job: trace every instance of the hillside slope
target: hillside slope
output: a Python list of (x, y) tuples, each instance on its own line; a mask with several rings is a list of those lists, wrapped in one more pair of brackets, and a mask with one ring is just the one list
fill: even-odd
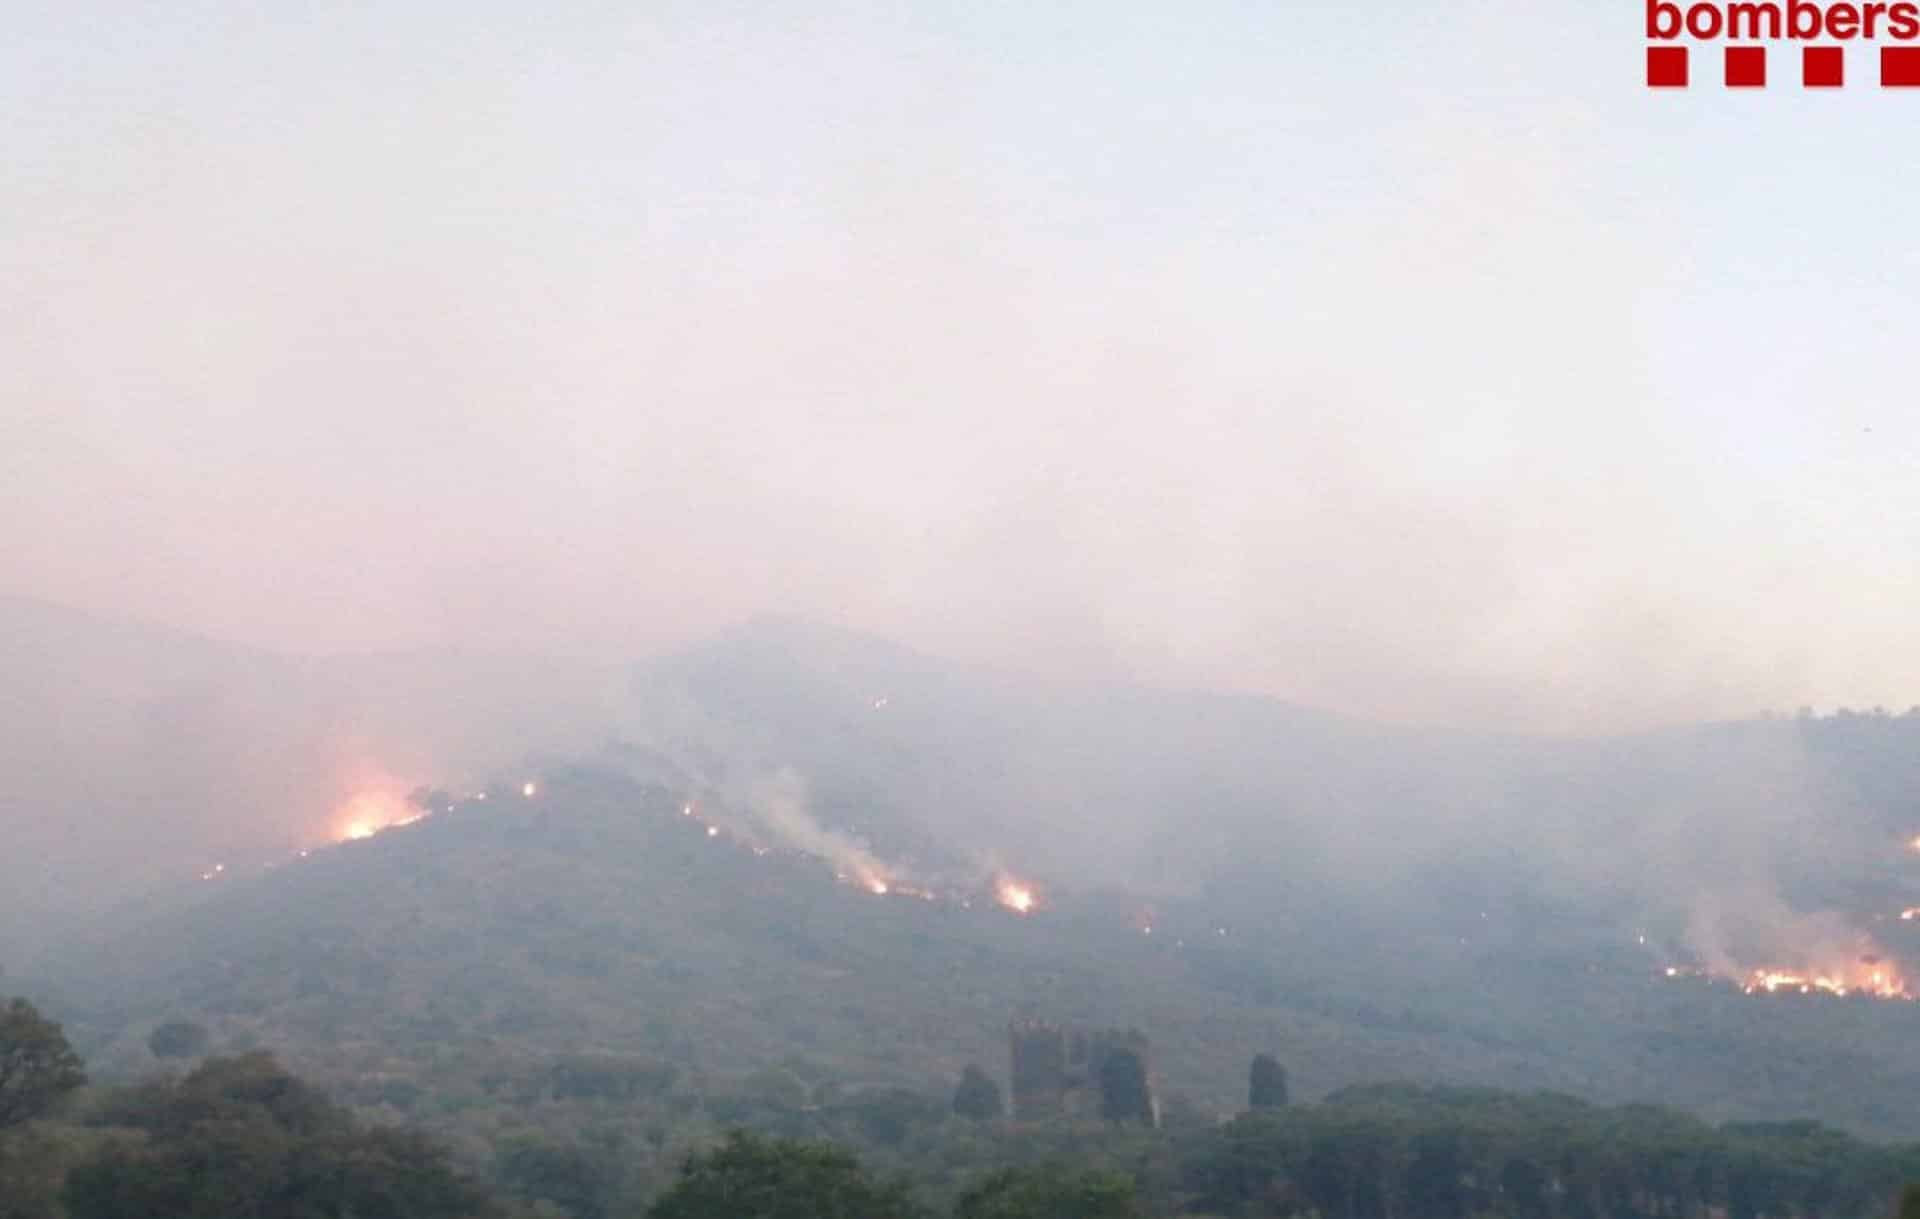
[(531, 799), (504, 789), (423, 821), (251, 876), (222, 880), (202, 903), (57, 958), (40, 979), (103, 1072), (146, 1070), (145, 1033), (162, 1018), (190, 1018), (208, 1026), (218, 1047), (266, 1045), (353, 1097), (456, 1096), (477, 1062), (534, 1069), (576, 1053), (665, 1062), (721, 1087), (760, 1068), (804, 1061), (810, 1074), (847, 1083), (944, 1089), (969, 1060), (1004, 1072), (1004, 1023), (1015, 1013), (1143, 1028), (1152, 1036), (1162, 1087), (1213, 1113), (1237, 1109), (1251, 1052), (1278, 1051), (1306, 1096), (1360, 1081), (1411, 1078), (1571, 1091), (1605, 1100), (1658, 1100), (1719, 1117), (1817, 1116), (1864, 1132), (1913, 1136), (1920, 1125), (1906, 1101), (1920, 1085), (1920, 1005), (1864, 999), (1753, 998), (1703, 981), (1660, 977), (1644, 950), (1565, 911), (1500, 909), (1464, 936), (1465, 910), (1437, 908), (1424, 924), (1370, 918), (1363, 909), (1271, 903), (1258, 915), (1243, 894), (1204, 900), (1056, 890), (1026, 918), (963, 890), (932, 900), (837, 881), (827, 863), (740, 837), (734, 810), (703, 806), (689, 817), (682, 794), (585, 769), (542, 775)]

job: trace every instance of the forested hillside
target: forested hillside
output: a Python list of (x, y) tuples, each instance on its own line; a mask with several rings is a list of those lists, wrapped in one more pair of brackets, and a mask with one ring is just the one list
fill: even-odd
[[(1683, 1214), (1702, 1207), (1856, 1214), (1909, 1169), (1904, 1155), (1851, 1140), (1920, 1138), (1920, 1009), (1908, 977), (1920, 947), (1917, 770), (1920, 717), (1879, 713), (1777, 717), (1589, 741), (1437, 733), (1357, 724), (1252, 699), (1127, 688), (1033, 686), (838, 633), (770, 622), (634, 669), (598, 746), (420, 781), (411, 798), (328, 823), (340, 841), (207, 866), (8, 965), (7, 982), (60, 1018), (102, 1087), (233, 1055), (267, 1052), (357, 1117), (442, 1139), (457, 1167), (511, 1200), (548, 1200), (578, 1218), (628, 1213), (678, 1180), (685, 1158), (737, 1125), (855, 1145), (874, 1172), (906, 1174), (922, 1203), (947, 1208), (989, 1173), (1052, 1150), (1128, 1178), (1151, 1213), (1389, 1216)], [(950, 1104), (960, 1079), (1006, 1091), (1009, 1020), (1027, 1017), (1145, 1034), (1163, 1131), (959, 1120)], [(1293, 1106), (1239, 1120), (1256, 1051), (1286, 1063)]]
[[(651, 1064), (704, 1095), (752, 1094), (770, 1071), (793, 1072), (810, 1086), (945, 1088), (970, 1061), (1004, 1072), (1006, 1021), (1018, 1014), (1146, 1030), (1166, 1093), (1203, 1115), (1234, 1112), (1249, 1051), (1268, 1047), (1294, 1065), (1296, 1092), (1310, 1097), (1376, 1079), (1415, 1078), (1683, 1105), (1715, 1119), (1814, 1117), (1882, 1136), (1919, 1134), (1906, 1099), (1920, 1083), (1920, 1008), (1900, 1000), (1750, 994), (1704, 977), (1673, 977), (1627, 927), (1578, 908), (1428, 891), (1424, 916), (1336, 900), (1312, 874), (1273, 873), (1268, 892), (1240, 883), (1186, 898), (1042, 883), (1040, 907), (1024, 915), (997, 902), (991, 887), (875, 892), (818, 856), (757, 842), (745, 813), (600, 768), (543, 773), (531, 798), (509, 784), (420, 821), (260, 872), (201, 884), (198, 903), (47, 958), (29, 981), (52, 999), (98, 1068), (121, 1076), (150, 1066), (147, 1036), (163, 1020), (190, 1020), (207, 1028), (214, 1050), (271, 1049), (347, 1098), (454, 1131), (488, 1126), (497, 1100), (539, 1091), (569, 1061)], [(564, 1094), (540, 1118), (572, 1122)]]

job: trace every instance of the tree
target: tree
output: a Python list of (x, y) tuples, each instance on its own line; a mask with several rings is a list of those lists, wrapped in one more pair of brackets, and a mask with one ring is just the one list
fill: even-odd
[(596, 1154), (587, 1146), (522, 1136), (509, 1141), (495, 1153), (495, 1176), (517, 1195), (529, 1199), (543, 1199), (561, 1206), (572, 1219), (602, 1219), (610, 1213), (612, 1200), (618, 1189), (618, 1164), (610, 1157)]
[(1908, 1183), (1901, 1191), (1898, 1207), (1898, 1219), (1920, 1219), (1920, 1183)]
[(955, 1207), (955, 1219), (1137, 1219), (1141, 1215), (1133, 1183), (1124, 1176), (1108, 1173), (1074, 1174), (1058, 1167), (1030, 1167), (1004, 1170), (962, 1194)]
[(1249, 1108), (1255, 1110), (1282, 1109), (1288, 1102), (1288, 1083), (1284, 1067), (1271, 1054), (1261, 1053), (1252, 1060), (1249, 1073)]
[(25, 998), (14, 998), (0, 1013), (0, 1131), (45, 1114), (61, 1098), (86, 1082), (82, 1061), (69, 1045), (59, 1024), (44, 1017)]
[(377, 1219), (474, 1219), (495, 1213), (486, 1197), (454, 1171), (445, 1149), (411, 1132), (358, 1125), (351, 1115), (278, 1067), (270, 1055), (254, 1054), (231, 1059), (211, 1059), (181, 1081), (142, 1087), (113, 1117), (143, 1132), (144, 1139), (108, 1141), (67, 1175), (64, 1194), (68, 1219), (232, 1219), (236, 1216)]
[(717, 1149), (689, 1156), (679, 1181), (648, 1210), (649, 1219), (913, 1219), (917, 1212), (900, 1187), (876, 1184), (849, 1153), (832, 1145), (761, 1137), (744, 1131), (734, 1131)]
[(204, 1052), (209, 1042), (208, 1030), (197, 1024), (184, 1021), (170, 1021), (157, 1026), (150, 1035), (147, 1042), (150, 1052), (157, 1058), (175, 1058), (196, 1057)]
[(1153, 1120), (1151, 1098), (1143, 1062), (1137, 1053), (1129, 1049), (1116, 1049), (1107, 1055), (1101, 1063), (1099, 1077), (1102, 1117), (1115, 1123), (1138, 1122), (1151, 1125)]
[(85, 1147), (85, 1135), (70, 1127), (51, 1122), (19, 1127), (0, 1135), (0, 1219), (44, 1219), (61, 1214), (60, 1197), (66, 1175)]
[(969, 1064), (964, 1069), (952, 1102), (953, 1111), (958, 1115), (973, 1121), (985, 1121), (997, 1119), (1003, 1115), (1004, 1109), (1002, 1094), (996, 1082), (977, 1064)]
[(889, 1088), (860, 1093), (835, 1108), (853, 1118), (863, 1136), (870, 1141), (888, 1146), (898, 1146), (905, 1141), (916, 1125), (936, 1125), (946, 1118), (946, 1110), (936, 1099), (906, 1088)]

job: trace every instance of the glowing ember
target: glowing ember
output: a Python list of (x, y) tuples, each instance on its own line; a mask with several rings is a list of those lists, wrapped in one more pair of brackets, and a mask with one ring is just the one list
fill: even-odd
[(1004, 875), (996, 883), (995, 897), (998, 902), (1005, 908), (1023, 915), (1030, 913), (1036, 908), (1037, 898), (1034, 888), (1029, 884)]
[(1920, 918), (1920, 907), (1910, 907), (1903, 910), (1899, 917), (1904, 921), (1914, 921)]
[(378, 831), (378, 827), (363, 821), (357, 821), (349, 824), (343, 831), (343, 839), (352, 841), (363, 840), (371, 837)]
[(537, 784), (532, 781), (528, 781), (521, 787), (521, 794), (526, 798), (532, 798), (537, 795), (538, 789)]
[(875, 895), (884, 896), (890, 892), (890, 887), (885, 881), (877, 879), (872, 879), (867, 882), (869, 888)]

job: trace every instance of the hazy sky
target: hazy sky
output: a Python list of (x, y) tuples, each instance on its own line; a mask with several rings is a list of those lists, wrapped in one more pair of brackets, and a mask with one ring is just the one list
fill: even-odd
[(1579, 728), (1801, 704), (1919, 702), (1920, 413), (1913, 409), (1920, 97), (1881, 93), (1858, 47), (1852, 88), (1814, 95), (1791, 84), (1729, 96), (1702, 63), (1687, 94), (1646, 90), (1639, 0), (1192, 4), (681, 4), (0, 4), (0, 588), (303, 652), (452, 642), (636, 654), (769, 610), (873, 629), (940, 652), (1043, 670), (1234, 686), (1375, 715)]

